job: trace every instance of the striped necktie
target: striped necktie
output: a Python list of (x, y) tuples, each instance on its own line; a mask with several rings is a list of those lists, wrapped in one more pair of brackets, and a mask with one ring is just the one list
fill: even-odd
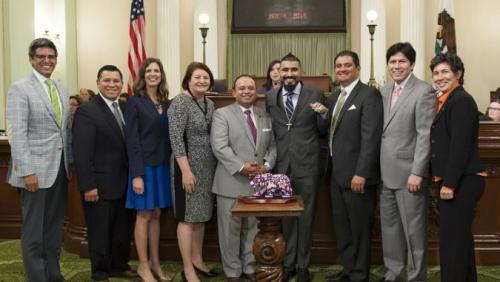
[(52, 80), (51, 79), (47, 79), (46, 78), (45, 83), (47, 85), (52, 106), (54, 111), (56, 115), (56, 119), (59, 126), (61, 126), (62, 121), (62, 117), (61, 106), (59, 102), (58, 94), (55, 86)]
[(291, 119), (294, 111), (294, 107), (292, 98), (295, 93), (293, 92), (290, 92), (286, 93), (287, 98), (285, 104), (285, 108), (288, 119)]

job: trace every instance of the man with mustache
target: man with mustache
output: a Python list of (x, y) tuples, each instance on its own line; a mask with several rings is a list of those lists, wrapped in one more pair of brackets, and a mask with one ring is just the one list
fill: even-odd
[(300, 80), (302, 72), (300, 60), (294, 55), (290, 53), (281, 59), (280, 73), (282, 78), (282, 87), (272, 90), (266, 97), (266, 110), (271, 115), (272, 125), (277, 147), (277, 160), (273, 172), (289, 175), (294, 192), (304, 199), (304, 213), (298, 217), (288, 217), (283, 220), (283, 231), (286, 241), (286, 253), (284, 263), (285, 268), (283, 282), (296, 274), (299, 282), (311, 281), (308, 269), (311, 252), (311, 245), (312, 225), (317, 192), (319, 188), (320, 170), (320, 150), (319, 137), (320, 133), (324, 133), (328, 126), (327, 109), (323, 106), (324, 96), (321, 91), (304, 84)]

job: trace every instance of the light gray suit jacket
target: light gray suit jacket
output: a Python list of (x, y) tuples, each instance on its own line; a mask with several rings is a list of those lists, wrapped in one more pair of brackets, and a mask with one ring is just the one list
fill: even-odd
[(57, 125), (56, 116), (49, 97), (44, 88), (33, 72), (29, 76), (12, 84), (8, 92), (6, 116), (12, 130), (9, 140), (11, 148), (11, 159), (7, 176), (7, 182), (13, 186), (25, 188), (23, 177), (32, 174), (36, 174), (38, 178), (39, 188), (50, 188), (55, 181), (59, 170), (62, 152), (64, 152), (64, 162), (67, 173), (69, 164), (68, 157), (71, 153), (68, 143), (69, 102), (68, 92), (61, 84), (53, 80), (59, 94), (62, 108), (62, 126)]
[(419, 176), (425, 177), (429, 175), (430, 145), (430, 129), (434, 117), (436, 104), (436, 96), (431, 86), (423, 81), (410, 74), (411, 76), (402, 90), (401, 95), (392, 110), (390, 110), (391, 97), (394, 86), (393, 82), (386, 85), (380, 90), (383, 98), (384, 112), (384, 121), (380, 154), (382, 180), (385, 186), (392, 189), (397, 189), (406, 188), (409, 175), (412, 173)]
[(211, 131), (211, 145), (215, 156), (218, 160), (212, 190), (213, 193), (226, 197), (235, 198), (241, 195), (245, 196), (253, 194), (249, 178), (239, 173), (240, 170), (246, 161), (255, 161), (260, 164), (268, 162), (271, 168), (274, 166), (276, 159), (276, 147), (272, 130), (272, 123), (270, 117), (265, 111), (258, 107), (254, 106), (254, 116), (257, 129), (257, 139), (255, 144), (244, 115), (238, 103), (235, 103), (230, 105), (216, 110), (213, 115)]

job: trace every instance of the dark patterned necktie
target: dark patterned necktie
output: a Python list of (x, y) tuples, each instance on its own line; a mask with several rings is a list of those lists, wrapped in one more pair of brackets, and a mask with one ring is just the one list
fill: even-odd
[(291, 119), (294, 111), (294, 107), (292, 98), (295, 93), (291, 92), (289, 92), (286, 94), (287, 98), (285, 104), (285, 108), (288, 119)]

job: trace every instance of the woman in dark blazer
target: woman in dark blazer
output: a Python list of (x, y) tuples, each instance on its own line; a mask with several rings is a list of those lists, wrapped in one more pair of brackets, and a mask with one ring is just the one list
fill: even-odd
[(134, 95), (129, 98), (126, 104), (126, 126), (127, 148), (129, 160), (129, 178), (126, 207), (137, 210), (134, 236), (139, 260), (138, 273), (144, 281), (156, 281), (153, 272), (162, 281), (171, 281), (171, 276), (162, 269), (159, 258), (159, 245), (161, 208), (172, 206), (172, 202), (170, 186), (170, 169), (169, 162), (171, 153), (167, 115), (167, 109), (169, 105), (166, 78), (161, 61), (154, 58), (148, 58), (142, 64), (139, 71), (137, 80), (134, 86)]
[(431, 166), (433, 178), (437, 183), (440, 190), (439, 212), (440, 216), (440, 252), (441, 282), (477, 281), (474, 252), (474, 242), (472, 232), (472, 226), (475, 208), (484, 191), (485, 184), (484, 175), (484, 167), (480, 161), (478, 146), (478, 133), (479, 123), (478, 108), (472, 96), (462, 87), (465, 68), (459, 57), (453, 54), (440, 54), (432, 59), (430, 66), (434, 83), (441, 93), (438, 98), (437, 113), (431, 129)]

